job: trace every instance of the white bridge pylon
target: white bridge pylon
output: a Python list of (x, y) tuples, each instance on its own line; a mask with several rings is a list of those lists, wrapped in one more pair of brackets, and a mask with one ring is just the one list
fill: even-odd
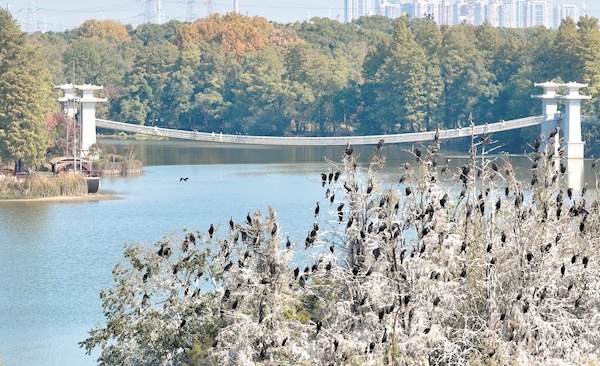
[[(581, 128), (581, 101), (592, 98), (589, 96), (579, 94), (579, 89), (587, 87), (589, 85), (574, 82), (564, 83), (557, 83), (548, 81), (544, 83), (536, 83), (535, 86), (543, 88), (545, 94), (539, 95), (533, 95), (530, 97), (542, 100), (542, 118), (543, 118), (541, 134), (547, 138), (554, 131), (561, 131), (564, 138), (565, 157), (569, 159), (584, 159), (584, 143), (582, 139)], [(565, 111), (561, 119), (558, 110), (558, 101), (564, 100)], [(564, 89), (568, 92), (564, 95), (556, 94), (556, 90)]]

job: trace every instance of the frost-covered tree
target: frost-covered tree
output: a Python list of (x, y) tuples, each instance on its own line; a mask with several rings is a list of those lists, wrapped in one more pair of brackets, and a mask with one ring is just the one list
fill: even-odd
[(206, 231), (172, 236), (150, 248), (131, 246), (125, 251), (129, 264), (116, 266), (114, 287), (102, 293), (106, 324), (94, 330), (82, 345), (89, 351), (99, 345), (102, 349), (101, 364), (211, 365), (216, 364), (348, 365), (589, 364), (598, 363), (600, 287), (598, 201), (597, 193), (577, 192), (566, 186), (565, 168), (550, 141), (545, 145), (533, 143), (531, 182), (518, 181), (508, 157), (487, 155), (494, 149), (489, 135), (472, 139), (470, 160), (465, 165), (453, 168), (439, 154), (439, 142), (411, 151), (415, 160), (406, 162), (396, 174), (382, 173), (385, 162), (383, 140), (366, 159), (354, 154), (350, 145), (319, 181), (327, 191), (315, 211), (315, 220), (303, 243), (280, 237), (274, 209), (264, 218), (260, 212), (248, 216), (245, 222), (211, 227)]

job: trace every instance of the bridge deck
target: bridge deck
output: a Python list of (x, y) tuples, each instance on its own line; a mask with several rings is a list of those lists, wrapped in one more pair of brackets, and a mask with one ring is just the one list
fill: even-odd
[[(380, 135), (362, 136), (322, 137), (283, 137), (261, 136), (237, 135), (179, 130), (137, 125), (101, 119), (96, 119), (96, 127), (120, 131), (180, 139), (237, 144), (272, 145), (298, 145), (302, 146), (323, 145), (345, 145), (349, 143), (353, 145), (366, 145), (377, 144), (381, 138), (387, 143), (405, 143), (434, 140), (435, 131), (413, 133)], [(481, 125), (439, 131), (439, 139), (446, 139), (504, 131), (542, 124), (542, 116), (530, 117)]]

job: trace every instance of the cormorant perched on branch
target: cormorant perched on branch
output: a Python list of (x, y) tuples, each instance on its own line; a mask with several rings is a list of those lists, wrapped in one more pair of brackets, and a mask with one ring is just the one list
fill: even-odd
[(345, 150), (345, 154), (349, 156), (352, 155), (353, 151), (353, 148), (349, 143), (348, 141), (347, 146)]
[(339, 178), (341, 174), (341, 170), (340, 172), (339, 170), (335, 172), (334, 175), (334, 182), (338, 182), (337, 181)]

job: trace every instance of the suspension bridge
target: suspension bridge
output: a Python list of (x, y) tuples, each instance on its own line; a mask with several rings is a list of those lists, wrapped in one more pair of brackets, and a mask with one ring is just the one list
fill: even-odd
[(101, 119), (96, 119), (96, 127), (119, 131), (151, 135), (177, 139), (194, 140), (208, 142), (220, 142), (234, 144), (273, 145), (297, 145), (306, 146), (329, 145), (329, 146), (350, 144), (355, 145), (365, 145), (376, 144), (382, 139), (387, 143), (406, 143), (433, 140), (437, 132), (439, 139), (447, 139), (502, 131), (540, 125), (543, 121), (542, 115), (514, 120), (454, 129), (412, 133), (378, 135), (358, 136), (324, 137), (284, 137), (247, 135), (198, 132), (136, 125)]
[[(534, 86), (543, 88), (544, 92), (540, 95), (531, 96), (542, 101), (542, 115), (479, 125), (474, 125), (458, 128), (423, 132), (364, 136), (312, 137), (289, 137), (259, 136), (178, 130), (152, 126), (143, 126), (95, 118), (95, 103), (106, 101), (105, 99), (93, 98), (89, 91), (101, 88), (87, 85), (77, 87), (70, 84), (58, 88), (65, 90), (65, 98), (60, 99), (66, 112), (75, 115), (76, 111), (68, 109), (72, 100), (74, 109), (76, 97), (72, 90), (78, 88), (85, 92), (80, 104), (84, 104), (82, 126), (83, 131), (82, 152), (89, 151), (89, 146), (96, 142), (95, 133), (97, 128), (158, 136), (169, 138), (232, 144), (273, 145), (301, 145), (305, 146), (328, 145), (363, 145), (376, 144), (383, 140), (386, 144), (419, 142), (437, 139), (442, 140), (504, 131), (540, 125), (542, 136), (549, 136), (554, 131), (558, 131), (567, 159), (583, 159), (584, 143), (581, 137), (581, 101), (591, 97), (579, 94), (579, 89), (587, 86), (587, 84), (545, 82)], [(564, 112), (558, 112), (558, 101), (564, 101), (565, 108)], [(557, 90), (566, 90), (567, 94), (557, 94)]]

